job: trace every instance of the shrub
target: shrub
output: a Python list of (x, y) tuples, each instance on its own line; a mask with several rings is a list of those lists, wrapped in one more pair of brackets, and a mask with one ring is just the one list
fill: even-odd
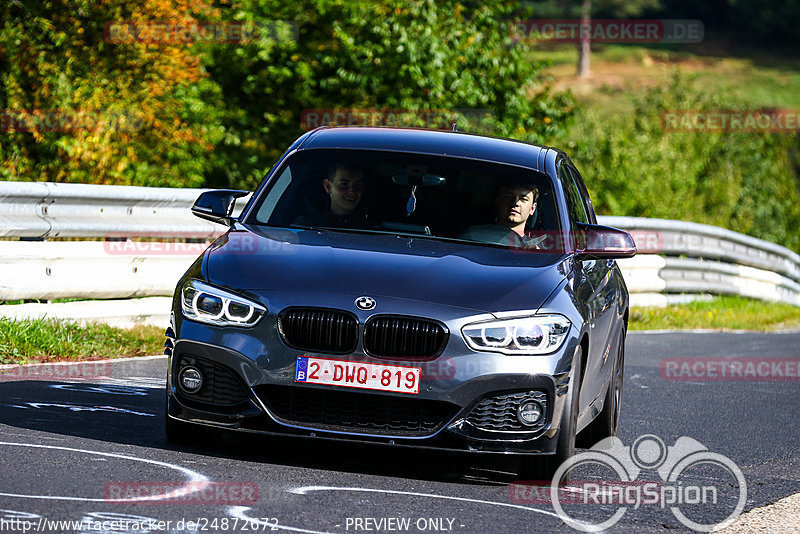
[(568, 133), (560, 142), (566, 146), (586, 181), (598, 213), (686, 220), (724, 227), (800, 250), (800, 181), (793, 158), (798, 146), (798, 138), (795, 134), (710, 132), (669, 133), (662, 126), (662, 112), (678, 110), (700, 110), (745, 109), (740, 103), (707, 93), (677, 73), (669, 82), (644, 92), (635, 99), (635, 112), (628, 115), (610, 116), (602, 110), (583, 108)]

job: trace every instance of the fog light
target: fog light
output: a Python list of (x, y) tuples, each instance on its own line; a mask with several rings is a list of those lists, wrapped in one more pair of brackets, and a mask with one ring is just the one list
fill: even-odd
[(537, 423), (543, 415), (543, 410), (541, 405), (537, 402), (527, 402), (518, 407), (517, 416), (518, 420), (524, 425), (531, 426)]
[(198, 369), (194, 367), (183, 367), (179, 374), (179, 382), (183, 390), (188, 393), (196, 393), (201, 387), (203, 383), (202, 375)]

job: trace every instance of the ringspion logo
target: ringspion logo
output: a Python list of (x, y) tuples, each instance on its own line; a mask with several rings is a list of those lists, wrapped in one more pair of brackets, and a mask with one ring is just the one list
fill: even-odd
[[(600, 532), (611, 528), (618, 523), (627, 512), (642, 507), (656, 507), (669, 510), (680, 523), (689, 529), (701, 532), (715, 531), (730, 525), (743, 511), (747, 497), (747, 484), (741, 469), (728, 457), (711, 451), (697, 440), (686, 436), (679, 437), (672, 446), (667, 446), (659, 436), (647, 434), (638, 437), (631, 446), (625, 446), (618, 437), (606, 438), (585, 452), (577, 454), (561, 464), (548, 487), (550, 500), (557, 514), (568, 526), (583, 532)], [(543, 499), (542, 486), (515, 483), (508, 488), (511, 502), (539, 502)], [(599, 471), (612, 475), (588, 478), (576, 477), (576, 473), (594, 473)], [(599, 506), (603, 512), (587, 517), (585, 505)], [(645, 473), (657, 473), (658, 479), (647, 479)], [(564, 482), (568, 475), (572, 478), (572, 482)]]

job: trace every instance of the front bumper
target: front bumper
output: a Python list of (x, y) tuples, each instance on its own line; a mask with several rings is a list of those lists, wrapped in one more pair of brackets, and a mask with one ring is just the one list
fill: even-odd
[[(167, 417), (217, 428), (276, 435), (310, 437), (473, 452), (527, 454), (552, 454), (555, 450), (561, 413), (569, 386), (568, 381), (571, 359), (577, 341), (570, 337), (558, 353), (547, 356), (515, 357), (473, 352), (448, 356), (448, 352), (429, 362), (383, 361), (379, 363), (416, 366), (422, 368), (419, 395), (380, 392), (294, 382), (294, 358), (248, 357), (241, 352), (212, 343), (180, 339), (171, 346), (167, 390)], [(176, 378), (179, 368), (188, 363), (205, 369), (203, 373), (213, 378), (211, 384), (195, 394), (189, 394), (178, 387)], [(523, 426), (510, 417), (518, 403), (532, 397), (546, 407), (541, 423), (531, 429)], [(373, 363), (367, 356), (352, 355), (347, 359)], [(294, 351), (295, 355), (331, 357), (323, 354), (307, 354)]]

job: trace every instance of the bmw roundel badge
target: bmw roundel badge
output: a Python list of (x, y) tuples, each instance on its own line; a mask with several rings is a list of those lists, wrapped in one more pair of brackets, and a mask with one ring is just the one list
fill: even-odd
[(357, 308), (361, 310), (369, 310), (373, 309), (376, 305), (376, 301), (372, 298), (367, 296), (362, 296), (357, 298), (355, 302)]

